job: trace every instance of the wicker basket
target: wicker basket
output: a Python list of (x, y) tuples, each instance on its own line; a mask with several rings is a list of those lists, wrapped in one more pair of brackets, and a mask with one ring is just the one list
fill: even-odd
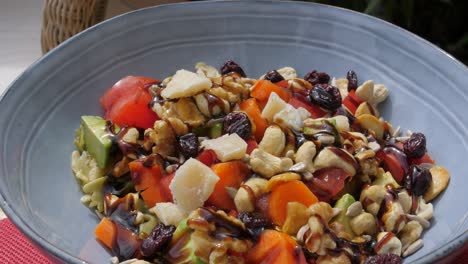
[(45, 0), (45, 3), (43, 13), (43, 21), (41, 35), (42, 52), (45, 53), (52, 49), (65, 40), (77, 33), (103, 20), (104, 18), (107, 4), (107, 0)]

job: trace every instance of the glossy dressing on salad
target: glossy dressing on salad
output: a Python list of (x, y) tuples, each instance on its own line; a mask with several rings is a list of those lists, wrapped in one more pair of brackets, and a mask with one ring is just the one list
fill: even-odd
[(161, 81), (145, 77), (127, 76), (110, 88), (100, 100), (104, 110), (104, 116), (83, 116), (75, 141), (77, 150), (72, 153), (72, 169), (84, 192), (81, 202), (96, 212), (99, 222), (95, 231), (97, 240), (114, 255), (112, 263), (397, 263), (423, 246), (422, 232), (429, 227), (434, 208), (431, 203), (448, 185), (449, 175), (446, 169), (436, 163), (426, 151), (426, 135), (409, 131), (403, 134), (380, 116), (378, 106), (390, 95), (387, 88), (370, 80), (361, 83), (355, 71), (349, 71), (344, 78), (331, 78), (327, 73), (313, 70), (300, 79), (294, 68), (286, 67), (269, 71), (258, 79), (249, 78), (235, 61), (226, 61), (219, 70), (203, 63), (196, 63), (195, 71), (181, 70)]

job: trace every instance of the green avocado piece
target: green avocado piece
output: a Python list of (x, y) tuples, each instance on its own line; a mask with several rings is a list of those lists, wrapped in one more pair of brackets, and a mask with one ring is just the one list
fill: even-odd
[(193, 230), (188, 227), (187, 223), (187, 219), (180, 221), (173, 235), (172, 240), (169, 246), (168, 254), (166, 254), (166, 259), (169, 263), (192, 264), (206, 264), (206, 262), (200, 257), (196, 255), (197, 251), (200, 251), (200, 246), (199, 242), (195, 241), (192, 237)]
[(341, 209), (341, 212), (331, 221), (333, 222), (337, 222), (343, 225), (346, 232), (353, 236), (354, 236), (354, 234), (351, 228), (350, 223), (350, 217), (346, 216), (346, 212), (349, 206), (356, 201), (352, 195), (348, 194), (345, 194), (336, 202), (334, 207), (337, 208)]
[(401, 187), (395, 180), (391, 174), (392, 173), (386, 172), (385, 173), (379, 174), (372, 183), (372, 185), (380, 185), (386, 187), (384, 186), (390, 185), (394, 188), (397, 189)]
[(221, 136), (223, 131), (223, 124), (221, 123), (217, 123), (215, 124), (209, 128), (209, 136), (212, 140), (213, 139), (217, 138)]
[(109, 162), (110, 156), (110, 152), (112, 144), (112, 140), (110, 135), (106, 129), (106, 120), (98, 116), (81, 116), (81, 129), (80, 136), (82, 135), (84, 144), (84, 148), (96, 161), (99, 168), (105, 168)]

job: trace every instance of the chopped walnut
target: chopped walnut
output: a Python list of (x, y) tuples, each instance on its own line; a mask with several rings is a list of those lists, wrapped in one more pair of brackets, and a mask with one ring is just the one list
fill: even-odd
[(172, 128), (167, 121), (160, 120), (155, 122), (153, 129), (147, 129), (145, 132), (145, 138), (144, 145), (145, 149), (152, 148), (153, 153), (159, 154), (163, 156), (171, 156), (175, 155), (177, 142), (174, 132)]
[(164, 120), (168, 120), (170, 118), (178, 118), (184, 123), (190, 126), (195, 127), (202, 125), (205, 121), (205, 117), (201, 113), (194, 102), (191, 98), (182, 98), (176, 101), (167, 101), (162, 104), (155, 104), (154, 109), (159, 116)]

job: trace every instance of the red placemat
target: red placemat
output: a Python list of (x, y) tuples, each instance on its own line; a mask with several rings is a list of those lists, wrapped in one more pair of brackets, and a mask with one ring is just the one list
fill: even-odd
[[(46, 256), (32, 244), (32, 242), (21, 233), (9, 219), (0, 220), (0, 263), (15, 264), (31, 263), (38, 264), (54, 264), (55, 262)], [(450, 260), (441, 262), (439, 263), (449, 263), (453, 264), (457, 263), (468, 263), (468, 245), (464, 245), (464, 252), (461, 252), (448, 258)]]
[(40, 264), (51, 264), (56, 263), (47, 257), (27, 238), (23, 235), (9, 219), (4, 219), (0, 221), (0, 263), (11, 264), (35, 263)]

